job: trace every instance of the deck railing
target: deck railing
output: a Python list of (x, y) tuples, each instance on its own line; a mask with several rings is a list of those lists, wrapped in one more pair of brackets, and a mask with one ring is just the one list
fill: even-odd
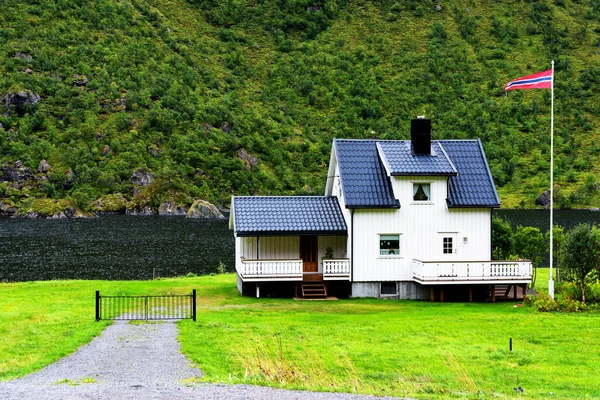
[(414, 280), (422, 282), (441, 282), (464, 281), (529, 281), (532, 277), (532, 266), (531, 262), (527, 260), (521, 261), (447, 261), (423, 261), (414, 259), (413, 264)]
[(350, 278), (350, 259), (324, 259), (322, 263), (323, 263), (323, 275), (325, 280), (346, 280)]
[(267, 260), (248, 260), (246, 259), (241, 261), (238, 272), (244, 279), (249, 278), (269, 279), (272, 278), (285, 278), (291, 280), (302, 280), (302, 259), (289, 259)]
[(255, 281), (268, 280), (302, 280), (304, 274), (315, 274), (322, 273), (325, 280), (350, 280), (350, 263), (349, 259), (329, 259), (323, 260), (323, 270), (319, 272), (309, 273), (303, 273), (303, 263), (301, 259), (286, 259), (268, 260), (262, 259), (258, 260), (252, 259), (242, 259), (237, 268), (239, 275), (245, 280)]

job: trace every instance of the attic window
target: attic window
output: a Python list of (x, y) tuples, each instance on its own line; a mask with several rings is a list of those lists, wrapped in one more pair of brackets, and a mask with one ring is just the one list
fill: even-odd
[(430, 183), (413, 183), (413, 200), (416, 201), (430, 201)]

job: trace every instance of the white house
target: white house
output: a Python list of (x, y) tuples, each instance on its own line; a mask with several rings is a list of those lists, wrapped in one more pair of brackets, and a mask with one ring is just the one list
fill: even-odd
[(251, 197), (233, 196), (230, 224), (236, 238), (236, 267), (239, 291), (246, 295), (270, 294), (284, 296), (321, 297), (331, 294), (338, 296), (443, 300), (449, 296), (472, 300), (473, 296), (495, 300), (496, 295), (523, 294), (533, 274), (530, 261), (491, 261), (491, 225), (492, 209), (501, 206), (480, 140), (431, 140), (431, 120), (420, 118), (411, 121), (411, 141), (333, 140), (325, 196)]

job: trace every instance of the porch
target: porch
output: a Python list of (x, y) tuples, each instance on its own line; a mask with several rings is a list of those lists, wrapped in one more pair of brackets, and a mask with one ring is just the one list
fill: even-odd
[(332, 259), (323, 259), (320, 266), (306, 265), (303, 259), (244, 259), (243, 257), (237, 265), (237, 273), (243, 281), (248, 282), (285, 281), (334, 280), (350, 280), (350, 260), (346, 258)]
[(230, 215), (230, 226), (234, 231), (236, 243), (236, 271), (242, 282), (256, 283), (257, 289), (260, 282), (286, 282), (319, 281), (349, 281), (351, 273), (347, 251), (348, 247), (348, 232), (344, 217), (336, 197), (305, 196), (283, 197), (244, 197), (234, 196), (232, 203), (232, 211)]
[(531, 262), (527, 260), (517, 261), (502, 261), (498, 260), (488, 261), (424, 261), (413, 259), (413, 280), (425, 285), (459, 285), (481, 283), (498, 285), (515, 284), (526, 284), (531, 282), (532, 276), (532, 266)]
[(473, 302), (474, 294), (478, 292), (490, 301), (496, 302), (497, 298), (515, 300), (519, 297), (524, 298), (526, 294), (526, 289), (532, 278), (532, 264), (529, 260), (515, 261), (465, 261), (449, 262), (431, 261), (427, 262), (414, 259), (413, 264), (413, 280), (429, 288), (429, 300), (433, 302), (437, 299), (442, 303), (453, 292), (457, 291), (467, 293), (469, 302)]

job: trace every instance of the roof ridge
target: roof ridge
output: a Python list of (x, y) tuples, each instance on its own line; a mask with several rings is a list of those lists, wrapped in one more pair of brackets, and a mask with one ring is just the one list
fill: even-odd
[(246, 196), (237, 195), (232, 197), (237, 198), (247, 198), (262, 199), (267, 198), (271, 199), (282, 198), (288, 198), (292, 199), (303, 198), (336, 198), (336, 196), (317, 195), (313, 196), (309, 195), (277, 195), (273, 196), (267, 195), (262, 195), (254, 196), (250, 195)]

